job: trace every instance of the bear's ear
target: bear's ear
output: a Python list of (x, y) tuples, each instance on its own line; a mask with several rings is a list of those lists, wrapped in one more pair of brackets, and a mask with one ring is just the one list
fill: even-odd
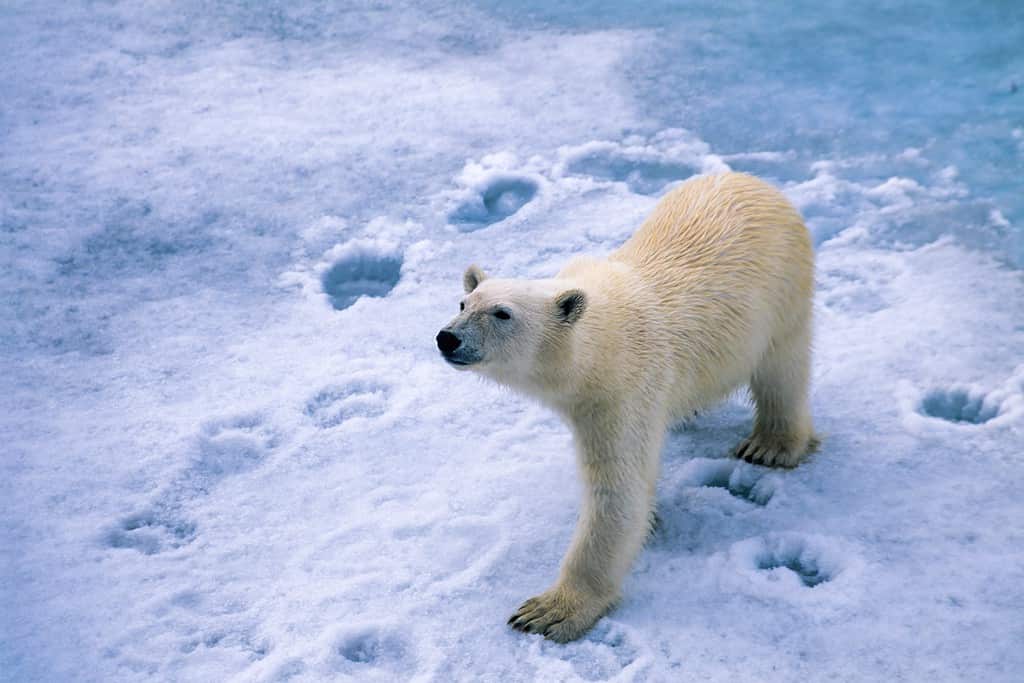
[(578, 289), (571, 289), (560, 294), (555, 298), (556, 313), (561, 321), (571, 324), (576, 322), (582, 315), (586, 307), (586, 296), (582, 290)]
[(477, 265), (470, 265), (464, 273), (463, 282), (465, 293), (470, 293), (476, 289), (479, 284), (487, 278), (487, 276)]

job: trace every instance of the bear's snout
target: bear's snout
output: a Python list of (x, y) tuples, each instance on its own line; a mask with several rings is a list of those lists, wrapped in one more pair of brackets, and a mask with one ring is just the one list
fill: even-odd
[(444, 355), (449, 355), (459, 348), (462, 342), (461, 339), (451, 332), (447, 330), (442, 330), (437, 334), (436, 341), (439, 349)]

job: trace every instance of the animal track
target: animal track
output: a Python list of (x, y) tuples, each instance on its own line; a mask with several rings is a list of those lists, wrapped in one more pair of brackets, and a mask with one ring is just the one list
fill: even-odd
[(982, 424), (999, 415), (1001, 404), (989, 395), (976, 390), (960, 387), (955, 387), (947, 390), (937, 389), (926, 394), (920, 403), (919, 412), (926, 416), (940, 419), (959, 424)]
[(570, 647), (544, 644), (561, 659), (570, 663), (578, 676), (584, 680), (593, 681), (611, 680), (621, 675), (638, 660), (639, 652), (621, 625), (602, 619), (582, 640)]
[(168, 549), (178, 548), (192, 541), (196, 532), (195, 524), (186, 520), (180, 519), (166, 511), (150, 510), (127, 516), (105, 535), (108, 546), (114, 548), (129, 548), (137, 550), (146, 555), (153, 555)]
[(321, 288), (328, 297), (334, 309), (339, 310), (346, 309), (362, 297), (382, 297), (387, 295), (399, 281), (403, 261), (400, 256), (365, 247), (353, 249), (333, 263), (321, 276)]
[(729, 460), (695, 459), (688, 464), (689, 474), (684, 480), (688, 485), (723, 489), (736, 498), (762, 507), (769, 502), (775, 493), (778, 481), (774, 475), (765, 475), (756, 468), (743, 463)]
[[(845, 603), (859, 588), (865, 564), (855, 549), (843, 540), (812, 534), (787, 533), (773, 534), (761, 537), (750, 538), (734, 543), (724, 555), (717, 555), (711, 559), (712, 570), (719, 569), (719, 580), (724, 589), (739, 592), (761, 600), (770, 598), (808, 605), (826, 602)], [(836, 590), (828, 584), (842, 578), (844, 585), (843, 590)]]
[(812, 588), (833, 579), (832, 575), (820, 566), (814, 553), (809, 553), (801, 546), (767, 548), (757, 559), (757, 568), (762, 571), (775, 572), (782, 570), (794, 573), (804, 586)]
[(408, 673), (415, 665), (415, 655), (409, 642), (402, 636), (377, 627), (370, 627), (351, 632), (338, 638), (334, 647), (336, 668), (355, 674), (359, 677), (374, 677), (383, 675), (393, 678), (401, 678), (403, 673)]
[(534, 198), (538, 190), (537, 182), (526, 176), (501, 173), (492, 175), (477, 192), (468, 197), (451, 212), (449, 219), (452, 223), (459, 224), (464, 232), (473, 231), (508, 218), (517, 212)]
[(287, 681), (306, 672), (307, 666), (305, 662), (299, 657), (292, 657), (287, 659), (275, 668), (270, 680), (279, 681)]
[(189, 466), (159, 495), (149, 508), (124, 518), (104, 535), (105, 544), (112, 548), (131, 548), (147, 555), (156, 554), (168, 549), (181, 547), (193, 541), (197, 532), (197, 525), (181, 516), (180, 511), (190, 499), (206, 494), (220, 481), (226, 477), (249, 471), (262, 463), (279, 441), (279, 435), (266, 424), (260, 414), (245, 414), (207, 423), (201, 428), (195, 455)]
[(277, 444), (278, 440), (277, 434), (265, 425), (261, 416), (257, 414), (248, 414), (209, 423), (203, 427), (199, 440), (199, 452), (192, 469), (190, 478), (199, 478), (207, 486), (226, 476), (248, 471), (260, 464)]
[(685, 180), (701, 170), (685, 163), (662, 159), (651, 153), (632, 153), (609, 143), (593, 147), (569, 160), (565, 168), (568, 173), (624, 183), (635, 193), (647, 195), (659, 194), (669, 183)]
[(824, 305), (831, 309), (845, 313), (866, 314), (877, 313), (891, 306), (885, 295), (895, 274), (879, 263), (860, 264), (860, 272), (840, 267), (826, 270), (821, 274), (821, 287)]
[(267, 656), (271, 649), (270, 644), (266, 641), (253, 641), (251, 634), (244, 631), (240, 632), (229, 629), (215, 629), (197, 637), (190, 637), (180, 644), (179, 649), (183, 654), (190, 654), (201, 648), (209, 650), (216, 648), (236, 650), (242, 654), (251, 661), (258, 661)]
[(336, 426), (354, 417), (372, 418), (380, 416), (385, 412), (390, 392), (389, 386), (375, 382), (357, 380), (345, 385), (329, 386), (320, 390), (306, 404), (305, 412), (318, 427), (325, 429)]

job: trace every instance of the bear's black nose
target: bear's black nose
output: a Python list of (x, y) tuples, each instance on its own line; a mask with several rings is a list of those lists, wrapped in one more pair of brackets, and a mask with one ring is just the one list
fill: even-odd
[(454, 334), (446, 330), (443, 330), (437, 334), (436, 341), (441, 352), (446, 355), (450, 354), (458, 348), (461, 344), (461, 340)]

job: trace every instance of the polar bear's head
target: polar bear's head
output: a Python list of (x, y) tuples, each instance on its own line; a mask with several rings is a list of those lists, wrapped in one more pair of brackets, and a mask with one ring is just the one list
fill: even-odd
[(445, 360), (455, 368), (475, 370), (505, 384), (528, 386), (542, 368), (538, 368), (540, 357), (561, 347), (569, 331), (585, 312), (587, 301), (583, 291), (562, 280), (527, 280), (488, 278), (480, 268), (471, 265), (464, 274), (463, 283), (466, 295), (460, 303), (460, 312), (436, 337), (438, 347)]

